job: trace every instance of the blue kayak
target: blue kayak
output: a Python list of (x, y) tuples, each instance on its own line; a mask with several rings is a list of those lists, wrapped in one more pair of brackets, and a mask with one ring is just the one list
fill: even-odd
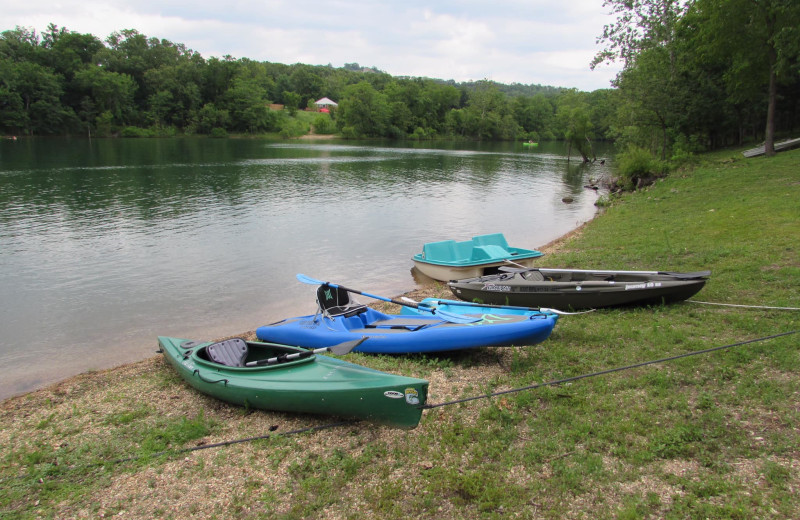
[(458, 323), (426, 313), (415, 315), (385, 314), (366, 306), (361, 306), (352, 311), (338, 315), (320, 313), (291, 318), (257, 328), (256, 335), (260, 340), (309, 348), (321, 348), (364, 337), (368, 338), (354, 350), (359, 352), (391, 354), (428, 353), (493, 346), (504, 346), (509, 345), (524, 346), (542, 342), (548, 338), (556, 322), (556, 315), (544, 313), (521, 315), (489, 313), (469, 313), (464, 316), (474, 316), (475, 321), (468, 323)]

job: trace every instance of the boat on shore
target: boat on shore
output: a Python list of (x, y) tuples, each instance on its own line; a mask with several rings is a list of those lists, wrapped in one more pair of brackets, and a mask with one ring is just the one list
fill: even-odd
[[(800, 138), (794, 138), (773, 143), (775, 152), (785, 151), (800, 147)], [(763, 144), (759, 146), (742, 152), (743, 156), (747, 158), (760, 156), (765, 154), (765, 145)]]
[(414, 255), (412, 259), (417, 270), (430, 278), (440, 281), (446, 281), (477, 277), (498, 272), (498, 267), (513, 264), (524, 267), (532, 267), (535, 259), (544, 255), (539, 251), (509, 246), (502, 232), (475, 236), (471, 240), (463, 241), (448, 240), (425, 243), (421, 252)]
[[(354, 340), (362, 340), (354, 350), (359, 352), (381, 354), (431, 353), (484, 347), (489, 346), (530, 345), (547, 340), (556, 322), (556, 314), (536, 313), (529, 315), (488, 315), (484, 313), (452, 313), (439, 309), (382, 297), (298, 274), (298, 279), (306, 283), (320, 284), (317, 290), (318, 309), (315, 314), (290, 318), (257, 328), (256, 335), (260, 340), (308, 348), (323, 348)], [(351, 292), (399, 304), (416, 307), (420, 310), (420, 314), (387, 314), (362, 304), (349, 296)]]
[(289, 345), (248, 341), (236, 338), (219, 342), (201, 342), (169, 337), (159, 337), (158, 342), (165, 357), (187, 383), (202, 393), (236, 405), (281, 412), (319, 414), (361, 419), (400, 428), (413, 428), (418, 425), (427, 396), (429, 381), (379, 371)]
[(503, 267), (501, 272), (495, 274), (449, 282), (448, 286), (456, 297), (463, 300), (491, 304), (536, 307), (548, 307), (561, 310), (574, 310), (633, 305), (672, 303), (688, 299), (702, 289), (711, 273), (707, 271), (694, 272), (632, 271), (563, 269), (538, 268), (521, 269)]
[(354, 350), (362, 353), (390, 354), (432, 353), (492, 346), (525, 346), (542, 342), (549, 337), (556, 322), (556, 316), (548, 314), (523, 315), (476, 313), (469, 313), (462, 316), (474, 319), (467, 323), (455, 323), (425, 312), (417, 315), (386, 314), (365, 306), (361, 312), (351, 315), (328, 316), (321, 313), (285, 319), (256, 329), (256, 336), (262, 340), (300, 346), (306, 348), (320, 348), (360, 338), (367, 339)]

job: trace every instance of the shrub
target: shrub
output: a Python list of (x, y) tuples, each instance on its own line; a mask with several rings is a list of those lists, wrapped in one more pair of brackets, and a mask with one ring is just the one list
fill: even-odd
[(123, 128), (121, 132), (121, 137), (134, 137), (141, 138), (154, 137), (155, 133), (153, 130), (149, 129), (132, 126), (128, 126)]
[(667, 165), (655, 157), (647, 150), (643, 148), (631, 145), (628, 149), (621, 153), (616, 158), (617, 170), (618, 178), (617, 183), (624, 189), (632, 190), (652, 183), (655, 179), (665, 176), (668, 171)]
[(333, 134), (335, 131), (335, 125), (331, 118), (327, 115), (319, 114), (314, 118), (313, 122), (314, 132), (317, 134)]

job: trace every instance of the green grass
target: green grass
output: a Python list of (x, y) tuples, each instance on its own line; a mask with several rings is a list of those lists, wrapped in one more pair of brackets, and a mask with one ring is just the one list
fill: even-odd
[[(0, 514), (5, 518), (120, 516), (127, 518), (317, 518), (621, 518), (799, 518), (800, 386), (799, 334), (588, 379), (428, 410), (417, 430), (406, 432), (359, 423), (348, 427), (164, 457), (151, 456), (165, 450), (284, 431), (331, 420), (242, 410), (200, 395), (183, 384), (165, 363), (152, 362), (131, 378), (111, 372), (87, 375), (64, 390), (43, 391), (6, 402), (1, 410)], [(643, 191), (612, 198), (605, 213), (547, 257), (548, 266), (617, 269), (712, 270), (712, 276), (696, 300), (758, 306), (800, 307), (800, 150), (765, 159), (738, 159), (734, 153), (711, 155), (695, 170), (675, 173)], [(349, 360), (383, 370), (430, 378), (433, 403), (535, 384), (800, 329), (800, 311), (683, 304), (602, 311), (560, 318), (550, 340), (529, 347), (488, 349), (437, 356), (348, 356)], [(110, 462), (133, 455), (144, 458), (124, 463)], [(98, 384), (110, 386), (98, 400)]]

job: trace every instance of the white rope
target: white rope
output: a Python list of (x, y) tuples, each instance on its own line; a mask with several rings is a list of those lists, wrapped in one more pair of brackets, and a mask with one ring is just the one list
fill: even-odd
[(686, 300), (687, 302), (710, 305), (725, 306), (747, 308), (769, 309), (774, 310), (800, 310), (800, 308), (794, 307), (783, 307), (767, 306), (747, 305), (729, 304), (721, 303), (707, 302), (692, 300)]

